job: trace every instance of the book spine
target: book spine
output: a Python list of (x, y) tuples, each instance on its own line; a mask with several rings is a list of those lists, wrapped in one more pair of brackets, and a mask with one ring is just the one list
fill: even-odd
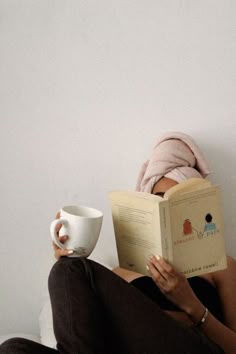
[(160, 216), (160, 225), (161, 233), (163, 256), (165, 259), (172, 263), (173, 261), (172, 236), (171, 238), (171, 224), (169, 208), (168, 201), (162, 201), (160, 204), (160, 210), (159, 208)]

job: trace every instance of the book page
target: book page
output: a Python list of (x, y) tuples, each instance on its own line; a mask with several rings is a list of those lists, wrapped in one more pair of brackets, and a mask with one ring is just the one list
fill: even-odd
[(140, 193), (139, 197), (135, 196), (136, 192), (115, 194), (117, 192), (111, 192), (110, 195), (114, 228), (116, 239), (120, 267), (144, 274), (147, 274), (146, 266), (148, 258), (153, 254), (162, 254), (162, 242), (160, 237), (157, 237), (160, 229), (159, 206), (159, 202), (163, 200), (156, 196), (150, 195), (151, 198), (144, 193)]
[(223, 221), (221, 208), (220, 195), (220, 191), (218, 187), (210, 187), (200, 191), (184, 194), (169, 200), (172, 236), (173, 260), (174, 265), (188, 277), (214, 271), (225, 268), (226, 262)]

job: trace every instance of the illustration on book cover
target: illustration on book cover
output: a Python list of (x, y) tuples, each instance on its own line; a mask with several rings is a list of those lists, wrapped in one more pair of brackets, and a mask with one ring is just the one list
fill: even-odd
[(208, 236), (213, 235), (219, 232), (219, 231), (216, 224), (213, 221), (212, 223), (213, 217), (211, 214), (212, 213), (207, 213), (205, 217), (205, 224), (202, 229), (203, 230), (197, 230), (192, 224), (191, 220), (189, 219), (185, 219), (183, 225), (183, 234), (184, 236), (188, 236), (192, 235), (196, 232), (197, 235), (199, 239), (202, 238), (204, 237), (202, 236)]

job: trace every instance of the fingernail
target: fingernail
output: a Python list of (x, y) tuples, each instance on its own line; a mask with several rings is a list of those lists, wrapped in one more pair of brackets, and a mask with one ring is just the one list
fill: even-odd
[(155, 258), (159, 261), (161, 258), (159, 255), (155, 255)]
[(150, 266), (146, 265), (146, 268), (149, 272), (149, 267)]
[(73, 250), (69, 250), (68, 253), (69, 254), (73, 254), (75, 252)]
[(154, 261), (155, 257), (156, 256), (152, 255), (149, 257), (149, 261), (152, 262)]

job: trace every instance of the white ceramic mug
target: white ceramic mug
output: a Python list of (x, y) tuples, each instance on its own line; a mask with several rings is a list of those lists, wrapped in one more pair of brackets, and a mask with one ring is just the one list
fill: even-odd
[[(60, 211), (60, 218), (55, 220), (51, 223), (50, 230), (51, 236), (56, 245), (62, 249), (69, 249), (74, 251), (70, 257), (88, 257), (91, 253), (95, 247), (99, 236), (102, 224), (103, 216), (102, 212), (96, 209), (88, 207), (82, 206), (64, 206)], [(59, 224), (63, 225), (62, 226), (59, 232), (59, 236), (66, 235), (68, 236), (68, 240), (63, 244), (59, 241), (56, 229)]]

